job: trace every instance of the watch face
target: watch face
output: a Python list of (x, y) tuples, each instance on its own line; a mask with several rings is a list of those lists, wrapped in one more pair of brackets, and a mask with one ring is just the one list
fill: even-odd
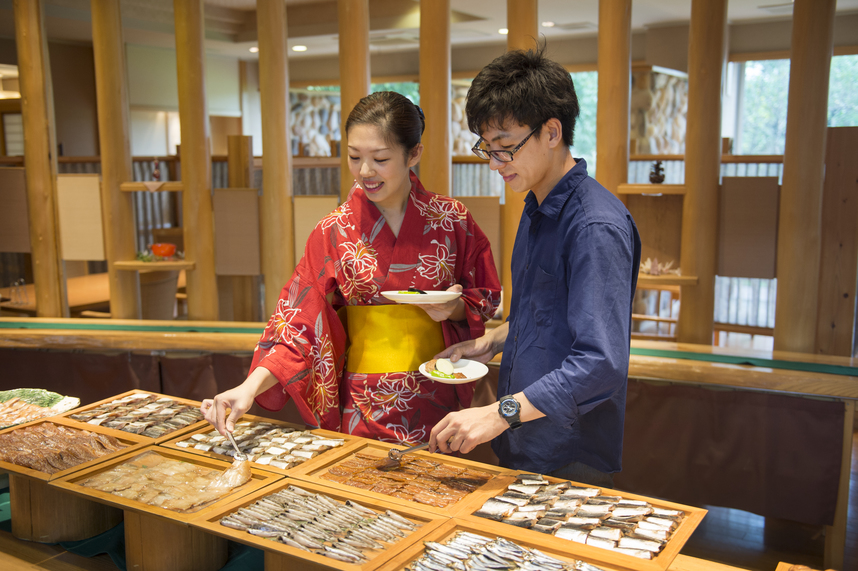
[(510, 399), (502, 401), (500, 406), (503, 416), (508, 417), (515, 415), (518, 410), (517, 404), (515, 400)]

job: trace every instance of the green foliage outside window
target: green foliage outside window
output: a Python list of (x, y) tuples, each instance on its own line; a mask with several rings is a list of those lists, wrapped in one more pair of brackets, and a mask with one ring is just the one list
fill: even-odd
[[(784, 154), (788, 101), (790, 60), (767, 60), (763, 61), (750, 61), (745, 64), (742, 121), (739, 154)], [(858, 93), (853, 86), (858, 74), (858, 55), (832, 57), (829, 87), (828, 126), (858, 126)]]
[(372, 84), (370, 89), (372, 93), (383, 91), (391, 91), (399, 93), (411, 100), (415, 105), (419, 105), (420, 98), (419, 91), (419, 84), (415, 82), (397, 82), (395, 83), (388, 83)]
[(596, 162), (596, 128), (597, 106), (598, 76), (596, 71), (590, 72), (577, 72), (571, 74), (579, 102), (580, 114), (577, 121), (574, 135), (572, 151), (573, 156), (584, 158), (587, 163), (588, 172), (591, 176), (595, 174)]

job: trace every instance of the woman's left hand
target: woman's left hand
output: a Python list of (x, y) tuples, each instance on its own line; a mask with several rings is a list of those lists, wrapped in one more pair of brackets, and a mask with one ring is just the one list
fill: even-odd
[[(461, 296), (453, 300), (444, 303), (428, 304), (418, 304), (434, 321), (441, 322), (449, 319), (453, 321), (460, 321), (464, 319), (466, 306), (464, 301)], [(446, 289), (446, 291), (462, 293), (463, 289), (462, 285), (456, 284)]]

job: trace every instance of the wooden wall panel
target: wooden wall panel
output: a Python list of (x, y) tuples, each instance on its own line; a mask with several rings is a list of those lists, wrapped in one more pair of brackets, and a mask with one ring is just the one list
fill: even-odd
[(294, 233), (294, 260), (299, 261), (303, 256), (307, 241), (312, 231), (320, 220), (336, 209), (339, 203), (339, 196), (295, 196), (294, 201), (294, 218), (295, 222)]
[(821, 354), (851, 356), (854, 350), (856, 278), (858, 271), (858, 179), (858, 163), (855, 159), (855, 150), (858, 146), (858, 127), (828, 128), (823, 191), (821, 253), (819, 284), (819, 304), (816, 349)]
[(213, 204), (215, 235), (215, 268), (217, 276), (253, 276), (261, 273), (259, 212), (259, 201), (258, 190), (251, 188), (247, 189), (231, 188), (229, 189), (214, 189)]
[(501, 209), (499, 197), (458, 197), (457, 199), (470, 211), (477, 224), (486, 235), (490, 242), (492, 253), (498, 273), (500, 276), (501, 260), (502, 228)]
[(0, 202), (3, 206), (0, 210), (0, 252), (30, 253), (29, 225), (25, 171), (24, 167), (14, 167), (10, 168), (0, 168)]
[(642, 244), (642, 262), (648, 258), (657, 260), (662, 264), (674, 261), (673, 268), (680, 267), (682, 218), (683, 210), (683, 197), (679, 195), (647, 196), (634, 195), (627, 195), (627, 206), (634, 219), (640, 233)]
[(771, 279), (775, 278), (777, 238), (779, 186), (777, 177), (723, 177), (719, 200), (719, 222), (718, 275), (736, 277)]
[(77, 260), (100, 261), (105, 260), (105, 246), (102, 220), (100, 176), (96, 174), (60, 174), (57, 181), (59, 231), (62, 259), (67, 260)]

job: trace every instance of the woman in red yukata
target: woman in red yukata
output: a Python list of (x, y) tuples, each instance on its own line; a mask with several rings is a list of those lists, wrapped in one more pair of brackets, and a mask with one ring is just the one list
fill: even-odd
[[(411, 170), (420, 160), (423, 148), (420, 141), (425, 124), (421, 109), (396, 92), (378, 92), (363, 98), (351, 112), (346, 123), (349, 169), (356, 181), (346, 202), (316, 225), (294, 274), (282, 290), (278, 304), (256, 348), (248, 378), (239, 386), (203, 401), (202, 413), (223, 434), (234, 429), (235, 422), (255, 401), (268, 410), (279, 410), (291, 397), (307, 425), (410, 446), (428, 440), (431, 428), (448, 413), (470, 405), (475, 383), (455, 385), (436, 382), (422, 376), (417, 368), (449, 345), (483, 336), (486, 321), (496, 314), (501, 288), (488, 241), (465, 207), (455, 199), (427, 191)], [(442, 304), (397, 304), (380, 295), (382, 291), (411, 289), (461, 292), (461, 296)]]

